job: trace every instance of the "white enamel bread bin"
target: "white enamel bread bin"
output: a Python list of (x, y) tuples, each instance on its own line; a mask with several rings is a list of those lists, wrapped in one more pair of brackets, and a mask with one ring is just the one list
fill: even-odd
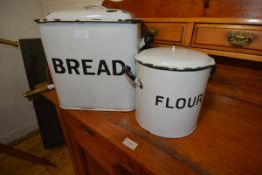
[(113, 9), (107, 9), (103, 7), (88, 7), (83, 9), (74, 11), (60, 11), (51, 13), (44, 19), (35, 20), (39, 25), (42, 41), (48, 63), (55, 86), (61, 107), (65, 109), (83, 109), (113, 111), (130, 111), (134, 109), (135, 102), (134, 87), (127, 77), (123, 75), (123, 71), (122, 67), (127, 64), (134, 68), (135, 64), (134, 57), (139, 51), (140, 37), (140, 25), (141, 21), (133, 18), (132, 15), (125, 11)]
[(169, 138), (183, 137), (193, 132), (197, 125), (198, 116), (200, 111), (204, 96), (206, 86), (209, 78), (215, 67), (215, 63), (213, 59), (206, 54), (196, 51), (184, 48), (168, 47), (155, 48), (144, 50), (136, 56), (136, 77), (130, 72), (130, 68), (126, 67), (126, 73), (135, 81), (138, 86), (136, 88), (136, 120), (143, 128), (156, 135)]

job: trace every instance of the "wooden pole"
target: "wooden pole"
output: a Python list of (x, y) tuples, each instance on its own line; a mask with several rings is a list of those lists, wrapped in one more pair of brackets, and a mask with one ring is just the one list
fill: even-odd
[(13, 46), (18, 47), (19, 46), (17, 41), (13, 41), (1, 38), (0, 39), (0, 43)]

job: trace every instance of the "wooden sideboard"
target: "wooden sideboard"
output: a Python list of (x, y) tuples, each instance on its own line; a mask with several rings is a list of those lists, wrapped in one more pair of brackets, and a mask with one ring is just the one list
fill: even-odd
[(188, 47), (194, 49), (200, 50), (209, 54), (214, 55), (220, 56), (224, 56), (232, 58), (248, 60), (262, 62), (262, 19), (254, 19), (232, 18), (144, 18), (144, 26), (150, 30), (155, 30), (156, 34), (153, 46), (157, 46), (174, 45)]
[[(252, 103), (262, 105), (262, 41), (262, 19), (227, 18), (183, 18), (180, 17), (176, 18), (144, 18), (144, 28), (156, 31), (156, 35), (152, 47), (158, 47), (174, 45), (198, 50), (209, 54), (216, 59), (217, 66), (217, 70), (210, 82), (209, 82), (207, 90), (218, 94), (231, 97)], [(252, 39), (248, 40), (249, 36)]]
[[(262, 1), (258, 0), (249, 1), (241, 0), (182, 0), (184, 1), (176, 0), (123, 0), (119, 2), (113, 2), (109, 0), (105, 0), (102, 5), (109, 8), (117, 8), (129, 11), (134, 14), (135, 17), (144, 19), (145, 26), (157, 29), (159, 31), (156, 36), (155, 46), (164, 45), (176, 45), (188, 47), (200, 50), (209, 54), (247, 60), (257, 61), (261, 62), (262, 58)], [(242, 44), (245, 39), (251, 41), (247, 44)]]
[[(71, 158), (77, 175), (104, 175), (108, 174), (125, 175), (153, 175), (197, 174), (206, 175), (213, 174), (222, 175), (246, 174), (259, 175), (262, 171), (262, 120), (261, 116), (262, 112), (262, 18), (262, 1), (258, 0), (251, 1), (237, 0), (187, 0), (183, 1), (175, 0), (150, 0), (150, 4), (145, 0), (127, 0), (117, 3), (105, 0), (103, 4), (107, 7), (123, 9), (132, 12), (135, 16), (143, 19), (145, 28), (152, 28), (157, 31), (153, 46), (167, 46), (174, 45), (186, 47), (203, 51), (215, 57), (217, 65), (217, 70), (208, 85), (197, 128), (192, 134), (184, 138), (168, 139), (155, 136), (141, 128), (136, 121), (134, 112), (112, 112), (90, 111), (64, 110), (60, 109), (55, 91), (45, 92), (44, 96), (55, 104), (64, 133)], [(133, 150), (122, 143), (126, 138), (133, 140), (138, 146)]]
[(241, 0), (183, 0), (185, 1), (177, 0), (124, 0), (120, 2), (114, 2), (107, 0), (103, 2), (104, 7), (122, 9), (131, 12), (136, 17), (144, 20), (144, 27), (156, 29), (157, 33), (152, 47), (175, 45), (199, 50), (209, 54), (216, 59), (217, 66), (217, 70), (208, 85), (207, 90), (214, 93), (241, 100), (251, 103), (262, 105), (262, 37), (261, 33), (262, 25), (262, 0), (249, 1)]
[[(55, 91), (50, 91), (42, 94), (48, 99), (56, 105), (67, 143), (74, 167), (77, 175), (104, 175), (108, 174), (125, 175), (174, 175), (199, 174), (203, 175), (214, 174), (222, 175), (247, 174), (258, 175), (262, 173), (262, 168), (261, 164), (262, 160), (262, 120), (261, 116), (262, 110), (261, 106), (208, 92), (205, 97), (200, 116), (198, 127), (192, 134), (184, 138), (170, 139), (162, 138), (151, 134), (140, 127), (135, 120), (134, 112), (111, 112), (91, 111), (69, 110), (60, 110)], [(138, 144), (134, 150), (130, 149), (122, 143), (127, 137)]]
[[(261, 115), (262, 111), (261, 51), (261, 43), (255, 40), (261, 40), (261, 20), (249, 22), (243, 19), (193, 18), (145, 18), (145, 27), (151, 27), (158, 30), (153, 46), (170, 45), (174, 44), (201, 50), (214, 55), (225, 56), (217, 58), (217, 71), (208, 86), (200, 116), (197, 129), (187, 137), (175, 139), (168, 139), (155, 136), (140, 127), (136, 121), (134, 112), (112, 112), (90, 111), (64, 110), (60, 109), (55, 90), (42, 94), (55, 104), (65, 136), (76, 174), (81, 175), (152, 175), (199, 174), (204, 175), (215, 174), (222, 175), (246, 174), (259, 175), (262, 171), (262, 120)], [(228, 33), (241, 31), (241, 25), (246, 32), (255, 34), (254, 42), (241, 48), (231, 46), (227, 41)], [(123, 142), (127, 137), (139, 145), (133, 150), (127, 147)], [(214, 35), (215, 40), (209, 40), (209, 31)]]

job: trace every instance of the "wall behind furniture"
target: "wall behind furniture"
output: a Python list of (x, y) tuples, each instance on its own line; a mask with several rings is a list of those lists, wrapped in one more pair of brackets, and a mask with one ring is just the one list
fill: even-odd
[[(19, 48), (0, 44), (0, 83), (1, 81), (0, 91), (0, 143), (8, 143), (25, 135), (37, 129), (38, 127), (34, 109), (32, 103), (28, 101), (22, 95), (23, 92), (29, 89), (23, 64), (22, 56)], [(57, 10), (74, 9), (84, 7), (90, 4), (95, 5), (100, 5), (103, 0), (0, 0), (0, 38), (3, 38), (15, 41), (25, 38), (39, 38), (40, 36), (37, 25), (33, 20), (47, 15), (49, 13)]]
[[(38, 127), (36, 118), (32, 102), (30, 102), (22, 96), (22, 92), (23, 92), (29, 89), (23, 64), (23, 60), (21, 54), (20, 49), (12, 46), (0, 44), (0, 94), (0, 143), (8, 143), (29, 133), (37, 129)], [(0, 38), (3, 38), (16, 41), (23, 38), (39, 38), (39, 32), (37, 26), (34, 22), (34, 19), (42, 17), (41, 16), (40, 0), (0, 0)]]

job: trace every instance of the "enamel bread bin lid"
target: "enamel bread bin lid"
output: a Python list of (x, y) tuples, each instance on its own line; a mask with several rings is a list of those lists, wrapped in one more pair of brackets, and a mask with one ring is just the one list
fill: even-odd
[(153, 48), (145, 50), (138, 54), (135, 59), (138, 63), (151, 67), (158, 69), (170, 70), (179, 71), (186, 71), (204, 69), (211, 67), (215, 65), (215, 62), (213, 58), (204, 53), (190, 49), (189, 49), (178, 47), (172, 46), (174, 47), (165, 47)]
[(135, 20), (133, 16), (128, 12), (122, 10), (114, 9), (108, 9), (102, 6), (88, 6), (84, 8), (77, 10), (70, 10), (58, 11), (50, 13), (45, 19), (40, 19), (36, 21), (39, 22), (61, 22), (59, 21), (66, 22), (88, 22), (92, 21), (111, 22), (121, 22), (133, 21)]

